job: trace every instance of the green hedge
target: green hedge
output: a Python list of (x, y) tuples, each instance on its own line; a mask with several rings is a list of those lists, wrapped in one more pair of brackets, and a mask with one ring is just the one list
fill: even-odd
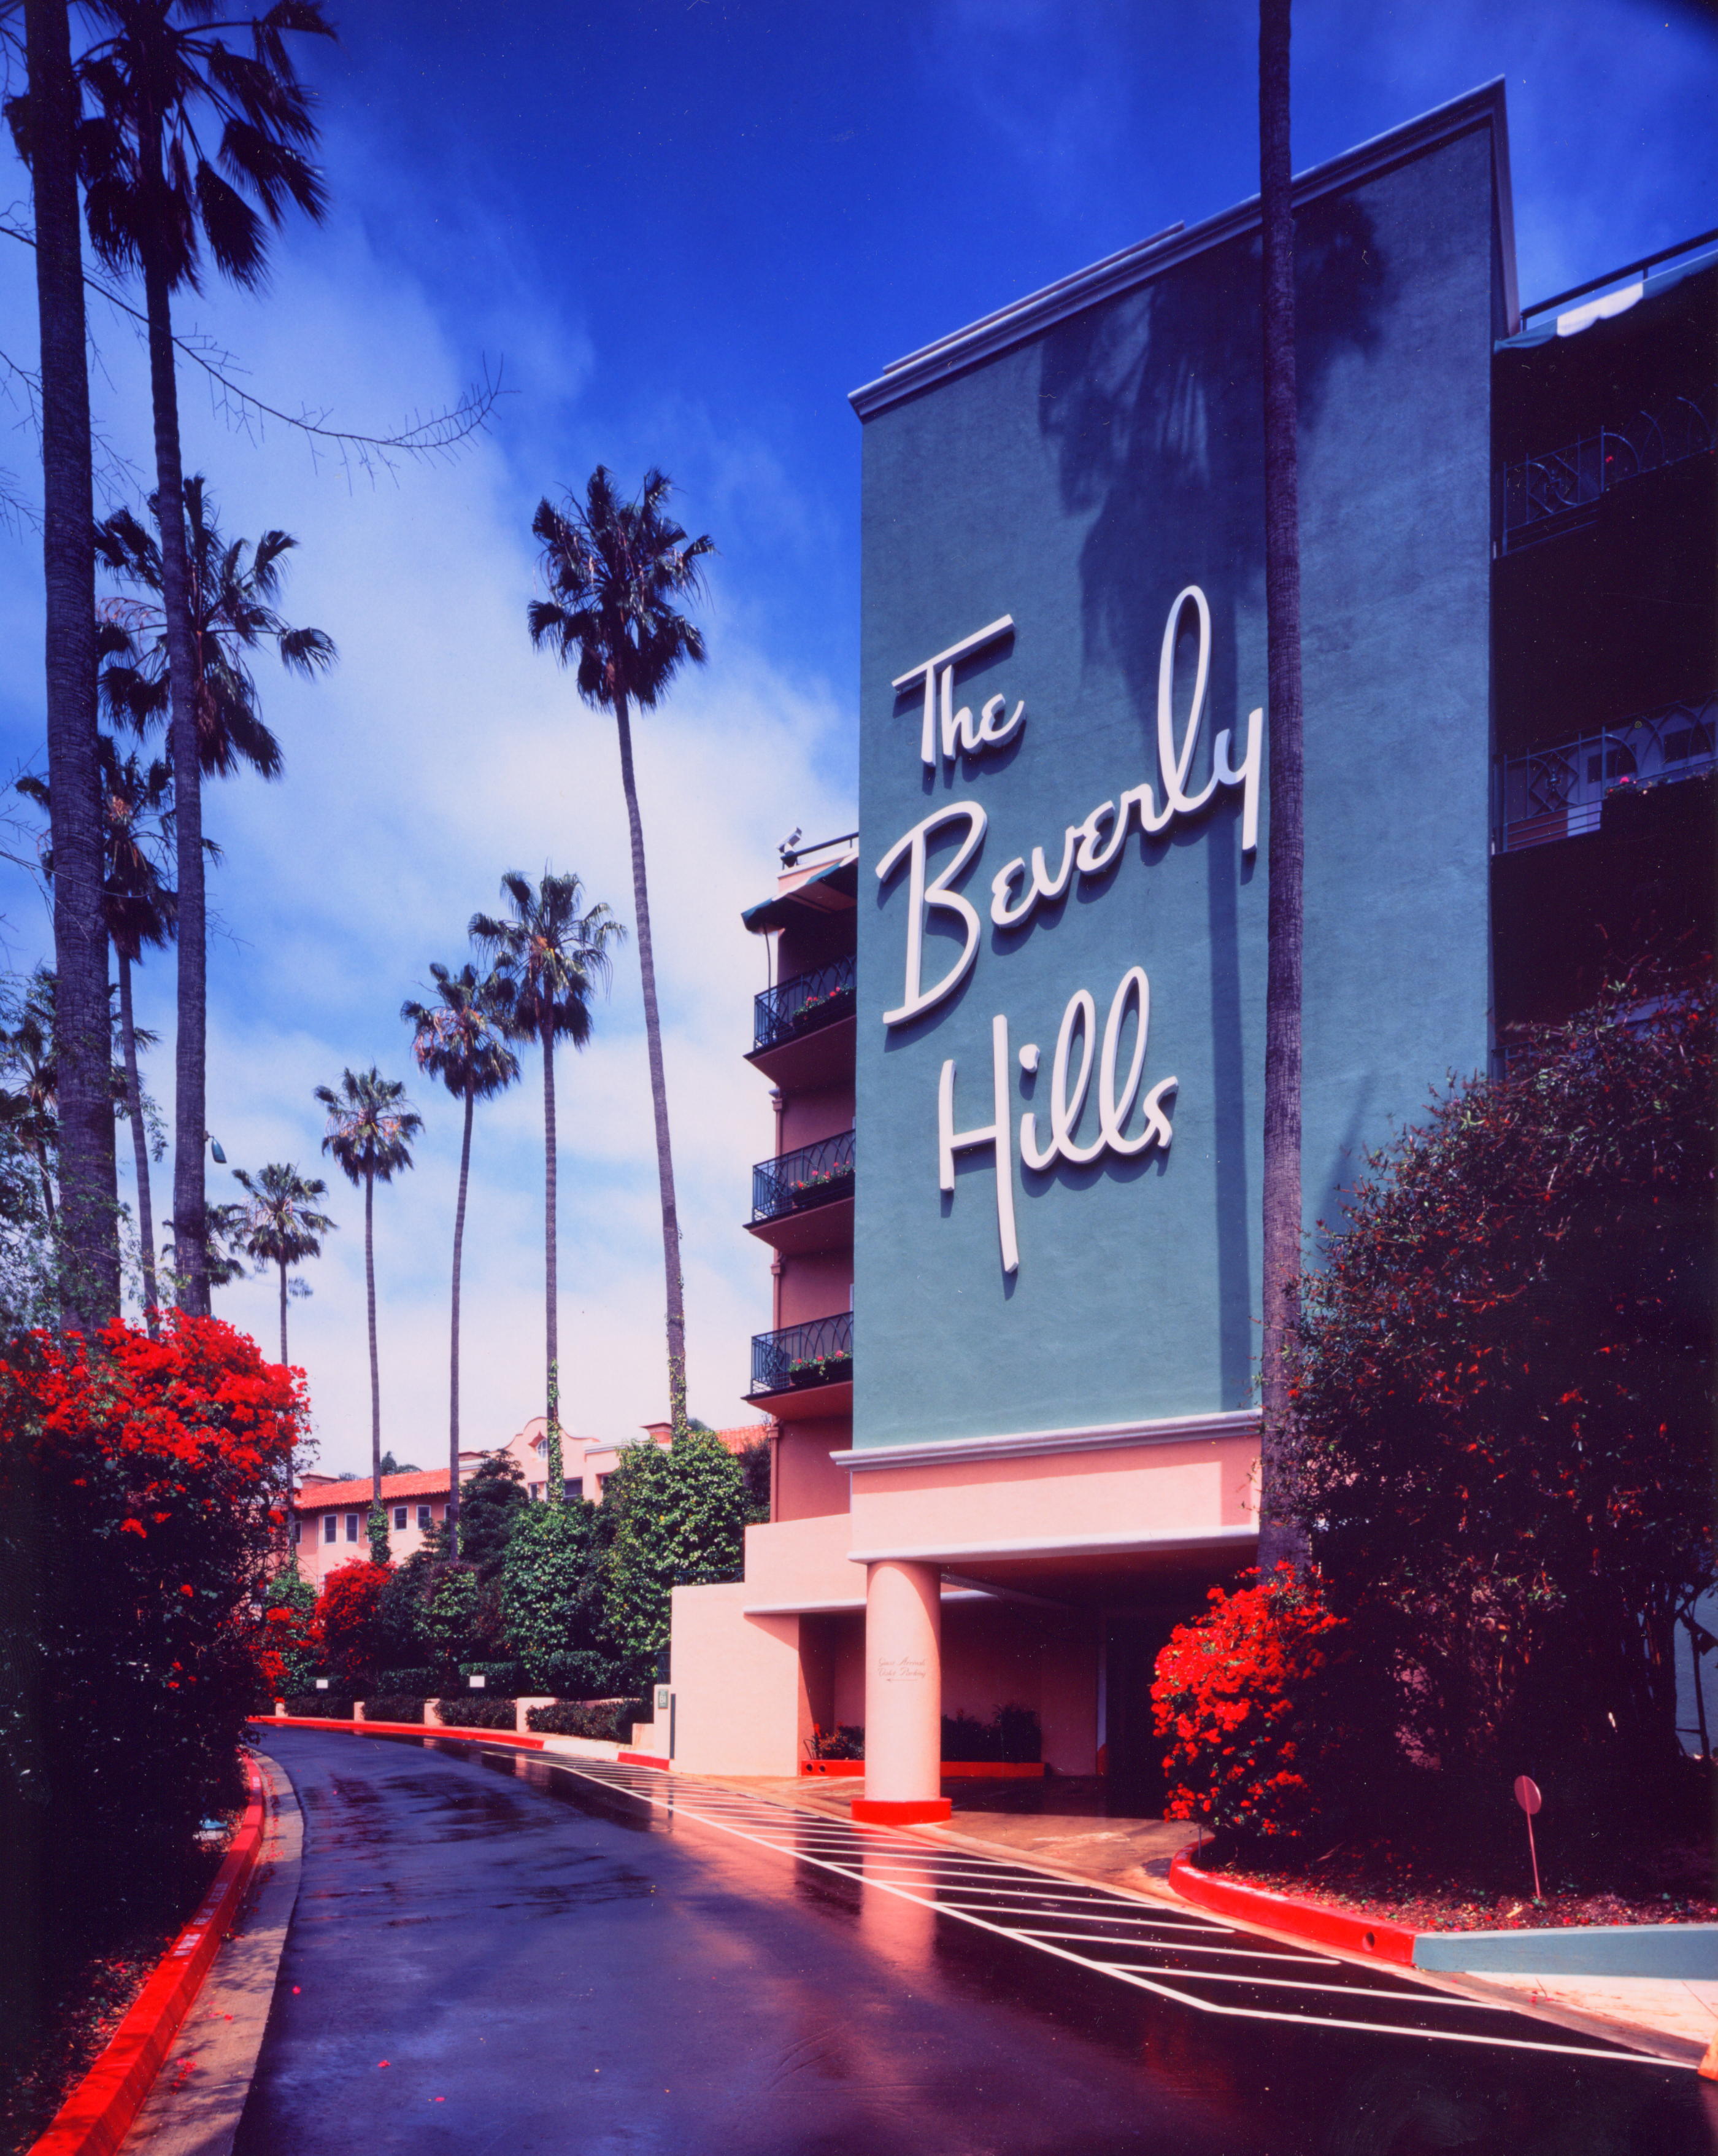
[(567, 1735), (627, 1743), (634, 1722), (649, 1720), (649, 1710), (644, 1702), (629, 1698), (588, 1701), (557, 1701), (526, 1709), (528, 1728), (536, 1733)]
[(511, 1730), (515, 1727), (515, 1701), (485, 1691), (440, 1699), (437, 1703), (443, 1722), (448, 1727)]
[(353, 1695), (348, 1691), (331, 1689), (325, 1691), (316, 1691), (289, 1696), (284, 1702), (288, 1716), (348, 1719), (352, 1713)]
[(499, 1695), (515, 1697), (531, 1689), (523, 1664), (515, 1661), (474, 1661), (458, 1664), (459, 1676), (462, 1680), (480, 1675), (486, 1679), (486, 1689)]
[(444, 1686), (444, 1674), (432, 1666), (424, 1666), (379, 1670), (375, 1673), (372, 1689), (379, 1695), (392, 1697), (415, 1697), (420, 1699), (436, 1696)]
[(378, 1693), (367, 1697), (364, 1703), (366, 1721), (415, 1723), (423, 1722), (425, 1702), (422, 1695), (385, 1694)]

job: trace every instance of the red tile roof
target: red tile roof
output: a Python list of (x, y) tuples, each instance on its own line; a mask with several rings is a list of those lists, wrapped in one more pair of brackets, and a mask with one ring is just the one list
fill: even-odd
[[(295, 1493), (295, 1509), (305, 1512), (341, 1507), (367, 1508), (371, 1496), (371, 1479), (365, 1478), (309, 1483)], [(449, 1488), (449, 1471), (444, 1470), (382, 1476), (381, 1483), (383, 1502), (446, 1495)]]
[(721, 1443), (732, 1454), (742, 1453), (754, 1445), (773, 1436), (776, 1426), (772, 1421), (765, 1420), (756, 1424), (722, 1430), (715, 1433)]

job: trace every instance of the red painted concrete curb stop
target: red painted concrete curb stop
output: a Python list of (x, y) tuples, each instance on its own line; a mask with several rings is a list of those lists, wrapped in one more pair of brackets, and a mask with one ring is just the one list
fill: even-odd
[(952, 1809), (951, 1799), (944, 1798), (921, 1800), (896, 1800), (869, 1799), (862, 1797), (854, 1799), (850, 1813), (854, 1822), (896, 1826), (936, 1823), (950, 1819)]
[(617, 1763), (653, 1768), (665, 1771), (671, 1771), (672, 1762), (665, 1757), (624, 1749), (618, 1753)]
[(1417, 1933), (1407, 1927), (1382, 1920), (1366, 1918), (1276, 1892), (1234, 1881), (1198, 1870), (1183, 1852), (1171, 1859), (1168, 1883), (1187, 1900), (1218, 1913), (1233, 1916), (1319, 1944), (1336, 1947), (1385, 1962), (1412, 1966)]
[(449, 1727), (429, 1723), (400, 1723), (367, 1720), (361, 1722), (334, 1717), (301, 1717), (260, 1715), (252, 1717), (252, 1725), (260, 1729), (285, 1727), (304, 1727), (342, 1730), (352, 1733), (401, 1734), (510, 1744), (526, 1749), (543, 1750), (546, 1740), (542, 1736), (474, 1727)]
[(222, 1867), (197, 1911), (168, 1950), (103, 2051), (29, 2153), (29, 2156), (113, 2156), (151, 2089), (166, 2055), (234, 1919), (261, 1848), (265, 1810), (261, 1776), (253, 1763), (246, 1762), (251, 1796)]

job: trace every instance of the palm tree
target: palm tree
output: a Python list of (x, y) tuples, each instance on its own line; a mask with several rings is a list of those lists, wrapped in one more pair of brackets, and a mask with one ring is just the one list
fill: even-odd
[[(81, 76), (98, 109), (79, 139), (90, 238), (101, 259), (119, 270), (141, 270), (146, 315), (161, 548), (161, 593), (170, 685), (169, 744), (178, 791), (176, 836), (180, 912), (175, 1118), (174, 1211), (189, 1264), (180, 1299), (194, 1312), (208, 1306), (202, 1223), (206, 1096), (206, 952), (198, 713), (201, 684), (187, 549), (172, 311), (174, 291), (197, 288), (204, 245), (221, 273), (242, 287), (255, 288), (265, 270), (268, 225), (279, 227), (290, 204), (318, 220), (326, 203), (321, 177), (307, 156), (316, 136), (309, 97), (285, 49), (289, 33), (334, 34), (315, 0), (283, 0), (244, 23), (212, 22), (209, 0), (93, 0), (94, 13), (111, 33), (83, 55)], [(228, 44), (223, 32), (248, 28), (249, 50)]]
[(448, 1523), (450, 1547), (456, 1547), (459, 1478), (459, 1367), (461, 1265), (474, 1104), (500, 1093), (520, 1076), (519, 1061), (505, 1039), (504, 1023), (509, 1010), (505, 983), (492, 973), (482, 979), (469, 962), (456, 973), (436, 962), (430, 968), (438, 1001), (428, 1004), (409, 999), (402, 1005), (401, 1017), (414, 1029), (413, 1051), (420, 1070), (441, 1081), (464, 1106), (452, 1262)]
[(288, 1268), (321, 1255), (322, 1237), (337, 1224), (327, 1215), (314, 1209), (312, 1201), (326, 1197), (328, 1185), (321, 1178), (305, 1178), (290, 1163), (269, 1163), (254, 1178), (243, 1168), (233, 1172), (250, 1201), (244, 1209), (243, 1248), (259, 1265), (271, 1264), (278, 1267), (279, 1290), (280, 1363), (288, 1363)]
[(693, 540), (664, 513), (671, 482), (658, 470), (647, 471), (638, 498), (628, 504), (617, 498), (610, 473), (600, 465), (590, 477), (582, 506), (569, 493), (565, 511), (542, 499), (532, 523), (551, 598), (531, 602), (527, 620), (534, 648), (551, 648), (564, 665), (577, 661), (577, 690), (588, 704), (614, 713), (627, 811), (659, 1173), (666, 1283), (666, 1323), (670, 1421), (676, 1438), (685, 1433), (686, 1389), (684, 1292), (643, 834), (632, 752), (630, 708), (651, 709), (684, 664), (705, 662), (702, 632), (677, 610), (674, 602), (696, 595), (701, 588), (700, 560), (715, 550), (707, 535)]
[(591, 1034), (591, 997), (596, 986), (607, 984), (611, 968), (610, 948), (625, 932), (608, 906), (599, 902), (582, 911), (584, 888), (577, 875), (556, 875), (546, 870), (539, 887), (517, 870), (505, 874), (500, 886), (513, 911), (506, 921), (477, 913), (469, 924), (469, 935), (491, 957), (505, 995), (504, 1024), (514, 1038), (538, 1040), (542, 1050), (544, 1088), (546, 1415), (546, 1496), (552, 1504), (563, 1497), (558, 1401), (557, 1175), (554, 1042), (561, 1035), (582, 1049)]
[[(286, 670), (309, 679), (334, 663), (336, 647), (324, 631), (289, 624), (276, 609), (284, 557), (297, 543), (291, 535), (271, 527), (254, 545), (223, 537), (203, 475), (194, 474), (184, 482), (184, 536), (197, 691), (192, 704), (198, 754), (190, 788), (178, 775), (171, 716), (172, 675), (163, 547), (127, 509), (110, 515), (96, 529), (97, 555), (105, 568), (151, 598), (103, 602), (101, 697), (110, 715), (141, 734), (157, 724), (167, 729), (177, 805), (193, 793), (198, 831), (202, 827), (202, 779), (249, 767), (269, 779), (283, 769), (279, 744), (260, 716), (258, 687), (246, 655), (272, 643)], [(178, 1116), (175, 1161), (175, 1219), (186, 1221), (187, 1188), (192, 1185), (197, 1208), (203, 1203), (201, 1131), (195, 1159), (187, 1168), (186, 1121)], [(207, 1307), (208, 1286), (200, 1254), (203, 1240), (187, 1229), (179, 1240), (188, 1261), (180, 1292), (189, 1307)], [(185, 957), (182, 947), (178, 1078), (183, 1084)], [(197, 911), (203, 907), (202, 861), (219, 851), (204, 839), (198, 846)], [(181, 879), (185, 860), (183, 813), (175, 814)], [(159, 522), (159, 493), (149, 503)], [(176, 898), (181, 927), (187, 910)]]
[(1263, 1342), (1259, 1569), (1266, 1578), (1281, 1561), (1300, 1567), (1309, 1549), (1292, 1494), (1293, 1412), (1288, 1358), (1299, 1313), (1301, 1260), (1301, 1040), (1303, 776), (1294, 223), (1290, 144), (1290, 0), (1260, 0), (1259, 79), (1269, 753), (1269, 871), (1263, 1199)]
[[(280, 744), (261, 717), (259, 688), (246, 656), (272, 644), (286, 670), (308, 680), (332, 665), (337, 654), (332, 639), (321, 629), (292, 627), (277, 611), (284, 559), (298, 544), (293, 535), (270, 527), (255, 544), (224, 537), (203, 475), (192, 474), (184, 483), (185, 535), (198, 693), (196, 701), (199, 778), (231, 776), (247, 765), (267, 780), (277, 778), (284, 768)], [(102, 567), (151, 598), (104, 601), (102, 608), (100, 695), (110, 716), (141, 733), (170, 721), (171, 670), (162, 593), (164, 571), (162, 547), (129, 510), (120, 510), (96, 527), (96, 547)]]
[[(141, 1035), (135, 1022), (131, 972), (145, 946), (164, 947), (172, 937), (176, 916), (176, 895), (162, 879), (162, 865), (170, 849), (172, 777), (164, 761), (145, 765), (138, 757), (122, 753), (110, 737), (100, 736), (104, 829), (103, 918), (117, 962), (124, 1102), (132, 1131), (145, 1321), (151, 1337), (158, 1332), (158, 1296), (148, 1142), (137, 1055)], [(59, 856), (52, 841), (52, 786), (27, 774), (17, 782), (17, 790), (50, 813), (50, 841), (42, 855), (44, 871), (54, 880)], [(104, 641), (113, 634), (104, 624)]]
[(329, 1112), (322, 1147), (355, 1186), (362, 1185), (365, 1200), (365, 1255), (372, 1426), (372, 1540), (374, 1548), (381, 1517), (381, 1419), (373, 1248), (373, 1191), (377, 1182), (390, 1183), (395, 1173), (413, 1166), (411, 1146), (422, 1131), (422, 1120), (406, 1100), (403, 1082), (383, 1078), (373, 1064), (366, 1072), (344, 1071), (338, 1090), (318, 1086), (314, 1096)]
[(60, 1152), (59, 1066), (54, 1039), (52, 997), (44, 993), (44, 978), (38, 973), (15, 1026), (0, 1032), (0, 1063), (13, 1082), (4, 1094), (4, 1117), (24, 1142), (37, 1164), (46, 1221), (51, 1235), (59, 1233), (59, 1224), (52, 1167)]
[(45, 709), (53, 848), (59, 867), (54, 891), (54, 965), (60, 985), (61, 1175), (66, 1219), (59, 1270), (63, 1316), (88, 1333), (119, 1312), (119, 1274), (113, 1123), (108, 1085), (107, 956), (101, 929), (102, 846), (95, 672), (91, 444), (78, 178), (79, 97), (71, 54), (68, 0), (27, 0), (23, 11), (28, 90), (7, 110), (33, 182), (38, 321), (45, 600)]

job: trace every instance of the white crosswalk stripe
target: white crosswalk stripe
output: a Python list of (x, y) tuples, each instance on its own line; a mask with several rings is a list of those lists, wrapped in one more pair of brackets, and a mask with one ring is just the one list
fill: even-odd
[(768, 1798), (742, 1796), (681, 1774), (532, 1753), (529, 1763), (645, 1805), (672, 1822), (713, 1830), (1017, 1944), (1203, 2014), (1658, 2066), (1679, 2063), (1601, 2042), (1574, 2043), (1556, 2028), (1386, 1969), (1362, 1966), (1259, 1936), (1193, 1911), (1154, 1905), (1117, 1890), (1059, 1879), (1018, 1863), (962, 1850), (944, 1854), (888, 1829), (842, 1823)]

